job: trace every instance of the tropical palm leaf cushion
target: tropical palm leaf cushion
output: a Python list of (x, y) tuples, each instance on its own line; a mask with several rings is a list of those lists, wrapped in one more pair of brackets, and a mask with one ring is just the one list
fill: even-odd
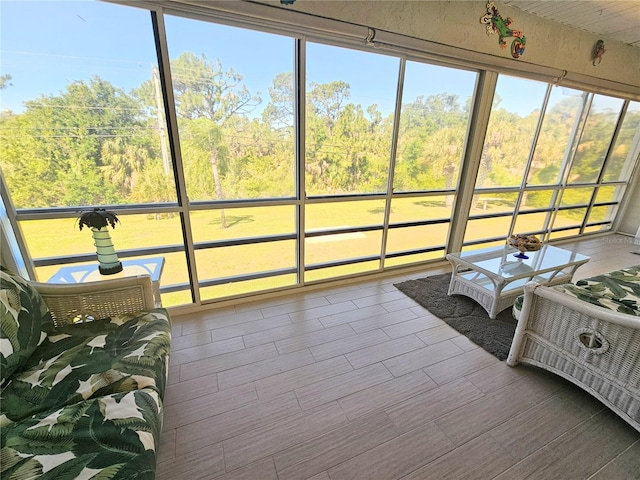
[(10, 376), (26, 362), (39, 344), (45, 340), (47, 333), (53, 329), (53, 321), (45, 303), (39, 293), (20, 277), (11, 273), (2, 267), (0, 273), (0, 387), (4, 386)]
[(113, 480), (136, 479), (151, 479), (155, 478), (156, 456), (161, 428), (161, 402), (157, 390), (145, 388), (140, 390), (118, 393), (66, 406), (38, 414), (22, 421), (2, 428), (1, 433), (2, 447), (0, 451), (0, 477), (7, 480), (30, 479), (109, 479)]
[(136, 315), (126, 315), (58, 328), (48, 336), (18, 372), (14, 373), (11, 383), (2, 390), (0, 425), (7, 425), (35, 414), (96, 397), (145, 388), (155, 389), (163, 398), (165, 387), (170, 345), (170, 322), (167, 310), (159, 308)]
[[(597, 306), (603, 307), (617, 312), (640, 316), (640, 266), (633, 266), (628, 268), (622, 269), (580, 280), (573, 284), (558, 285), (552, 288)], [(518, 319), (522, 307), (523, 295), (516, 299), (513, 309), (514, 318)]]

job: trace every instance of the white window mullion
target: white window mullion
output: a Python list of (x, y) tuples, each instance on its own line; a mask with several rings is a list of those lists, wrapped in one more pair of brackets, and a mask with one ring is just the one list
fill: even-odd
[(183, 238), (193, 301), (197, 306), (201, 303), (193, 237), (190, 220), (189, 200), (187, 192), (180, 145), (178, 123), (173, 90), (169, 54), (163, 13), (162, 8), (151, 12), (154, 32), (156, 39), (158, 61), (162, 91), (165, 102), (165, 113), (174, 173), (183, 234)]
[(382, 239), (381, 246), (381, 254), (380, 269), (383, 270), (387, 245), (392, 198), (393, 198), (394, 174), (395, 170), (399, 130), (401, 112), (403, 97), (403, 90), (406, 62), (406, 58), (402, 57), (400, 62), (398, 76), (398, 83), (394, 116), (388, 175), (388, 182), (386, 191), (385, 208)]
[(487, 71), (479, 73), (474, 94), (474, 99), (465, 142), (463, 162), (460, 171), (455, 204), (452, 216), (452, 220), (447, 243), (447, 252), (459, 252), (462, 248), (466, 226), (472, 204), (476, 180), (481, 160), (484, 142), (487, 131), (498, 75), (494, 72)]

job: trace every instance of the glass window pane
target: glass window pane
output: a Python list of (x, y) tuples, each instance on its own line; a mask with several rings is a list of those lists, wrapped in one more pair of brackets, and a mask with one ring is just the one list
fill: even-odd
[(551, 208), (554, 197), (554, 191), (550, 190), (537, 190), (533, 191), (525, 191), (522, 198), (519, 212), (525, 212), (529, 210), (534, 210), (544, 208)]
[(585, 227), (584, 232), (585, 234), (590, 233), (595, 233), (607, 231), (611, 230), (611, 224), (604, 224), (600, 225), (592, 226)]
[(618, 209), (618, 205), (609, 205), (607, 206), (596, 206), (591, 209), (588, 220), (588, 224), (591, 224), (601, 222), (610, 222), (614, 219)]
[[(295, 232), (295, 206), (270, 206), (268, 207), (231, 208), (192, 211), (190, 215), (193, 239), (195, 243), (212, 241), (247, 238), (258, 236), (264, 236), (284, 234), (291, 234)], [(226, 227), (223, 227), (223, 216)]]
[(624, 100), (600, 95), (595, 95), (576, 152), (569, 178), (569, 183), (594, 183), (598, 178), (623, 104)]
[(472, 208), (470, 214), (475, 215), (494, 214), (514, 211), (518, 195), (517, 193), (483, 193), (483, 194), (475, 194)]
[[(19, 225), (32, 259), (40, 259), (49, 257), (66, 256), (95, 253), (94, 241), (90, 229), (84, 228), (80, 232), (76, 218), (62, 218), (21, 221)], [(118, 215), (119, 221), (114, 229), (108, 228), (115, 250), (124, 250), (174, 245), (182, 245), (182, 230), (179, 214), (156, 215)], [(56, 242), (51, 242), (51, 235), (43, 235), (43, 232), (55, 232)]]
[(289, 197), (295, 195), (293, 114), (294, 108), (293, 58), (294, 44), (291, 38), (177, 17), (166, 16), (167, 38), (187, 191), (191, 201), (204, 200), (243, 199)]
[(586, 208), (577, 208), (573, 209), (559, 210), (554, 221), (553, 225), (553, 229), (571, 226), (580, 226), (582, 223), (586, 213)]
[(605, 187), (603, 186), (598, 188), (595, 203), (611, 202), (613, 201), (617, 202), (621, 201), (625, 190), (625, 186), (611, 186)]
[(506, 217), (491, 218), (473, 219), (468, 221), (463, 242), (468, 243), (476, 240), (489, 239), (500, 237), (507, 238), (511, 222), (512, 216), (504, 216)]
[(333, 262), (372, 256), (380, 256), (382, 233), (381, 231), (369, 231), (365, 232), (360, 232), (342, 233), (305, 238), (305, 265), (314, 265), (320, 263)]
[(389, 229), (387, 241), (387, 253), (392, 253), (409, 251), (440, 246), (445, 247), (449, 229), (449, 223), (441, 223), (443, 224), (426, 225)]
[(502, 75), (499, 75), (490, 118), (484, 143), (480, 167), (476, 183), (476, 188), (483, 188), (497, 186), (520, 186), (527, 163), (547, 87), (545, 83)]
[(537, 212), (535, 213), (521, 213), (517, 216), (513, 232), (515, 234), (525, 234), (544, 231), (549, 212)]
[[(90, 230), (84, 228), (80, 232), (76, 219), (72, 218), (21, 221), (20, 226), (31, 258), (36, 260), (51, 257), (61, 257), (85, 254), (95, 255), (94, 241)], [(126, 250), (134, 250), (167, 246), (183, 246), (181, 223), (179, 213), (156, 215), (152, 214), (126, 215), (118, 215), (119, 222), (115, 228), (109, 231), (116, 253)], [(189, 280), (185, 253), (181, 251), (154, 255), (165, 257), (161, 278), (160, 286), (183, 284), (188, 288)], [(62, 265), (36, 267), (36, 280), (46, 282), (60, 269)], [(51, 232), (56, 231), (56, 241), (52, 243), (50, 235), (43, 235), (42, 232)], [(163, 306), (177, 305), (163, 295)], [(124, 257), (120, 255), (119, 260), (130, 260), (134, 258), (142, 258), (146, 256)], [(88, 262), (78, 262), (64, 266), (84, 265)], [(186, 302), (191, 303), (190, 293)]]
[(563, 87), (553, 86), (544, 117), (539, 137), (535, 149), (527, 181), (527, 185), (547, 185), (558, 184), (571, 139), (571, 134), (576, 123), (579, 119), (583, 103), (583, 92)]
[(350, 201), (307, 204), (305, 208), (305, 231), (310, 232), (324, 229), (345, 228), (349, 228), (361, 226), (369, 226), (382, 225), (384, 220), (385, 200), (368, 200), (364, 201)]
[(166, 127), (157, 77), (157, 64), (154, 40), (149, 11), (101, 2), (2, 2), (2, 71), (10, 78), (2, 93), (2, 114), (0, 118), (0, 163), (16, 208), (94, 205), (176, 201), (175, 185), (167, 146)]
[(340, 277), (364, 273), (378, 270), (380, 265), (379, 261), (367, 261), (369, 262), (364, 262), (325, 268), (315, 269), (304, 273), (305, 282), (309, 282)]
[(454, 198), (453, 194), (446, 196), (439, 196), (407, 197), (393, 198), (391, 202), (390, 224), (398, 224), (402, 223), (429, 220), (450, 219)]
[(624, 118), (610, 157), (606, 165), (603, 181), (607, 182), (614, 181), (627, 181), (632, 173), (636, 160), (633, 156), (633, 145), (640, 141), (640, 102), (630, 102)]
[[(242, 245), (196, 250), (196, 260), (198, 267), (198, 276), (200, 282), (228, 277), (233, 277), (281, 269), (295, 269), (296, 259), (295, 241), (287, 239), (287, 241), (269, 242), (247, 245)], [(235, 283), (230, 281), (225, 283)]]
[(556, 231), (551, 232), (550, 236), (550, 240), (556, 240), (566, 238), (575, 237), (579, 235), (580, 233), (580, 229), (578, 228), (574, 228), (572, 229), (571, 229)]
[(420, 262), (443, 259), (445, 255), (444, 249), (430, 252), (417, 254), (407, 255), (400, 256), (391, 258), (386, 258), (384, 263), (385, 267), (395, 267), (399, 266), (408, 265)]
[(407, 61), (406, 64), (397, 153), (394, 177), (394, 191), (405, 191), (451, 190), (456, 188), (468, 123), (472, 99), (477, 73)]
[(471, 245), (467, 245), (463, 246), (462, 251), (465, 252), (482, 249), (486, 248), (504, 246), (506, 243), (506, 239), (504, 240), (499, 240)]
[(203, 287), (200, 290), (201, 299), (205, 301), (218, 299), (236, 295), (240, 295), (281, 288), (290, 287), (296, 284), (296, 274), (290, 274), (288, 275), (278, 275), (272, 277), (232, 282), (224, 283), (226, 284)]
[[(441, 251), (418, 254), (406, 255), (385, 259), (385, 266), (395, 266), (418, 262), (442, 257), (448, 236), (450, 222), (418, 226), (396, 227), (388, 229), (386, 249), (387, 254), (417, 250), (426, 248), (441, 247)], [(393, 198), (391, 204), (390, 225), (401, 225), (405, 223), (450, 219), (454, 195), (440, 195), (436, 196), (408, 197)]]
[(312, 43), (307, 43), (306, 48), (307, 103), (306, 108), (306, 171), (305, 182), (307, 195), (383, 192), (387, 190), (390, 151), (399, 65), (399, 58)]
[(562, 194), (562, 197), (560, 202), (560, 206), (583, 205), (587, 205), (590, 203), (594, 188), (588, 187), (590, 188), (566, 188)]

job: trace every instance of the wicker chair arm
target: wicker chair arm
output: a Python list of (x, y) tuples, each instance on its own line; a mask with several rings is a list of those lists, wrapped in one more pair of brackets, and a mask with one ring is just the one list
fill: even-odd
[(612, 323), (631, 328), (640, 329), (640, 317), (614, 311), (610, 309), (584, 301), (556, 290), (553, 288), (538, 284), (534, 282), (529, 282), (525, 287), (525, 296), (528, 292), (539, 297), (545, 298), (558, 304), (563, 305), (577, 312), (594, 318), (598, 320)]

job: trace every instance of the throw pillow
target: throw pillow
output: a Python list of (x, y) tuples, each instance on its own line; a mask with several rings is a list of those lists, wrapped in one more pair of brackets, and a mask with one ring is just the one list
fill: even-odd
[(53, 329), (53, 321), (44, 301), (36, 289), (29, 285), (24, 279), (2, 267), (0, 271), (0, 386), (4, 386), (8, 378), (29, 358), (36, 348), (46, 337), (47, 333)]

